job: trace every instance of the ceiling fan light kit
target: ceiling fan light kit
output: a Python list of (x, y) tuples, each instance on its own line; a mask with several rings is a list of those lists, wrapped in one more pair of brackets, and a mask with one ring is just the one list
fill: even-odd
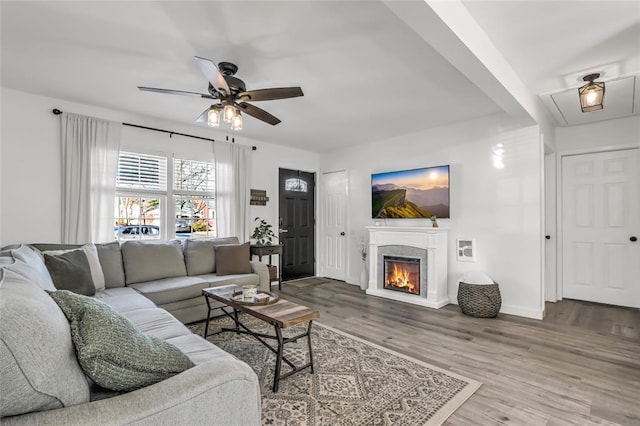
[(220, 103), (212, 105), (196, 118), (196, 122), (206, 122), (209, 127), (219, 127), (221, 119), (230, 124), (233, 131), (241, 130), (243, 126), (243, 118), (241, 112), (272, 125), (278, 124), (282, 121), (266, 111), (247, 102), (274, 100), (304, 96), (301, 87), (272, 88), (247, 91), (243, 81), (234, 76), (238, 69), (237, 65), (227, 62), (220, 62), (217, 67), (211, 60), (195, 56), (195, 59), (201, 71), (208, 80), (208, 94), (194, 92), (138, 86), (139, 90), (159, 93), (197, 96), (202, 98), (218, 100)]
[(603, 109), (603, 102), (605, 91), (605, 82), (595, 82), (594, 80), (600, 77), (600, 73), (593, 73), (583, 77), (583, 81), (589, 82), (578, 89), (581, 108), (583, 113), (595, 111)]

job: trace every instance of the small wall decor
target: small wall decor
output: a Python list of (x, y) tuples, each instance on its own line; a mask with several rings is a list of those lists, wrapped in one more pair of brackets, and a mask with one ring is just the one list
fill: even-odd
[(456, 243), (457, 261), (476, 261), (475, 239), (457, 239)]
[(260, 205), (265, 206), (269, 200), (269, 198), (266, 194), (266, 190), (261, 190), (251, 189), (250, 192), (250, 205)]

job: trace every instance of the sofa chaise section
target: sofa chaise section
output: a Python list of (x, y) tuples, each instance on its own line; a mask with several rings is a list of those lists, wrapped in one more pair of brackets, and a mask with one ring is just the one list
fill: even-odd
[[(138, 425), (177, 424), (260, 425), (260, 392), (257, 376), (248, 365), (197, 335), (192, 334), (181, 322), (134, 289), (127, 287), (116, 287), (97, 292), (94, 297), (110, 306), (128, 319), (142, 332), (165, 340), (174, 345), (190, 358), (195, 366), (166, 380), (128, 393), (96, 392), (95, 385), (84, 395), (85, 390), (79, 389), (75, 398), (59, 407), (48, 405), (37, 411), (1, 418), (2, 425), (51, 424), (79, 425), (94, 424), (134, 424)], [(10, 310), (3, 309), (2, 342), (17, 342), (29, 352), (28, 347), (38, 348), (45, 353), (58, 353), (57, 347), (63, 343), (70, 345), (69, 327), (59, 320), (65, 317), (55, 303), (29, 276), (29, 269), (42, 260), (37, 255), (27, 264), (15, 265), (20, 262), (14, 258), (12, 264), (3, 257), (0, 270), (0, 282), (1, 300), (5, 308), (9, 302), (20, 303), (12, 311), (32, 314), (19, 316), (20, 324), (11, 324)], [(64, 378), (67, 373), (57, 360), (50, 359), (58, 382), (64, 387), (73, 382)], [(5, 379), (16, 375), (6, 369), (8, 365), (3, 358), (2, 386), (6, 385)], [(78, 364), (67, 359), (66, 363), (74, 370), (67, 374), (78, 376)], [(76, 386), (87, 387), (84, 378)], [(46, 321), (42, 318), (58, 318), (57, 322)]]

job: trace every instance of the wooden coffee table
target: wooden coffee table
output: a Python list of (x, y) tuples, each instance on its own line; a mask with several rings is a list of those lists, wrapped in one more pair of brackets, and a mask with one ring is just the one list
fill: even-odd
[[(225, 332), (232, 332), (251, 335), (276, 354), (276, 362), (273, 386), (273, 392), (277, 392), (280, 380), (307, 368), (313, 373), (313, 359), (311, 339), (311, 331), (313, 320), (319, 318), (319, 312), (298, 304), (279, 298), (275, 303), (267, 304), (249, 304), (245, 302), (234, 300), (233, 295), (242, 291), (242, 287), (235, 285), (226, 285), (218, 287), (203, 289), (202, 293), (205, 298), (208, 308), (207, 320), (204, 333), (205, 339), (210, 336)], [(306, 365), (296, 366), (283, 355), (284, 345), (290, 342), (294, 342), (303, 337), (307, 337), (309, 361)], [(245, 326), (239, 319), (238, 313), (245, 313), (264, 321), (274, 326), (275, 335), (254, 332)], [(235, 328), (223, 328), (217, 332), (208, 334), (209, 323), (211, 318), (211, 312), (219, 308), (225, 315), (233, 319)], [(309, 323), (305, 332), (291, 337), (283, 337), (282, 330), (303, 323)], [(281, 367), (283, 361), (291, 367), (291, 371), (281, 375)], [(219, 302), (226, 306), (212, 308), (211, 299)], [(278, 341), (276, 349), (264, 339), (274, 339)], [(230, 312), (225, 307), (231, 307), (234, 311)]]

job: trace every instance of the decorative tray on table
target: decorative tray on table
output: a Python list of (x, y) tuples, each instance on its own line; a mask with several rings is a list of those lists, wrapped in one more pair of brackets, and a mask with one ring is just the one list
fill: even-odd
[(238, 291), (233, 293), (232, 300), (240, 304), (251, 305), (266, 305), (274, 303), (278, 301), (279, 297), (277, 294), (271, 292), (259, 291), (254, 295), (246, 297), (244, 296), (242, 291)]

